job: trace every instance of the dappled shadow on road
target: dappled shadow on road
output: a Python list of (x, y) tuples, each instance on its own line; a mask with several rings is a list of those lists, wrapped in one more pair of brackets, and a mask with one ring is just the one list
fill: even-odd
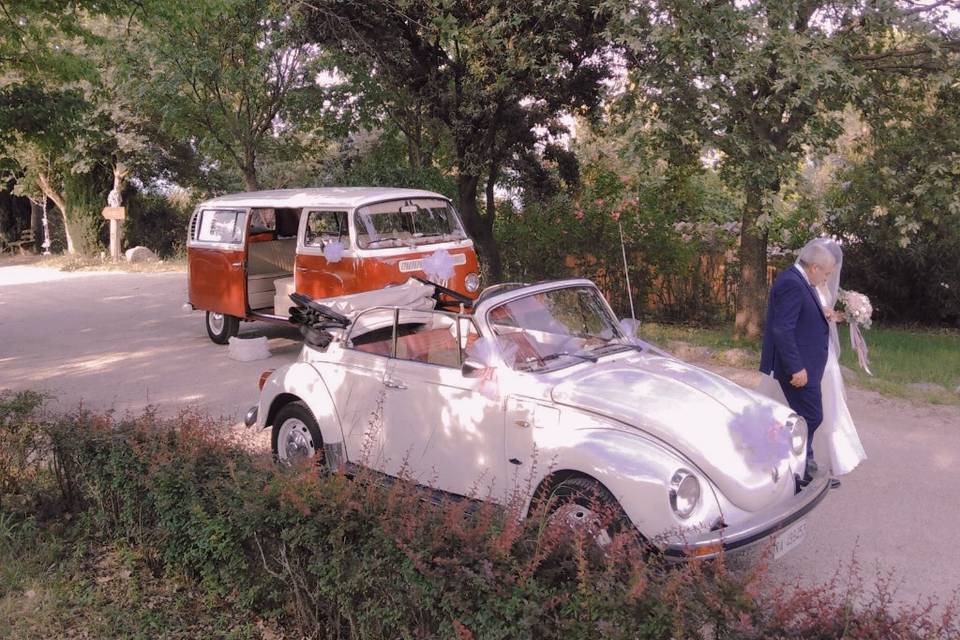
[(8, 288), (0, 313), (0, 388), (45, 390), (55, 395), (57, 405), (68, 407), (82, 403), (93, 408), (137, 411), (151, 404), (164, 414), (172, 414), (187, 406), (198, 406), (213, 414), (236, 419), (256, 400), (258, 375), (265, 369), (275, 368), (295, 359), (302, 345), (296, 327), (258, 323), (241, 324), (240, 338), (266, 336), (273, 357), (252, 363), (229, 360), (227, 347), (213, 344), (204, 332), (203, 313), (184, 311), (185, 274), (113, 274), (59, 282), (43, 282)]

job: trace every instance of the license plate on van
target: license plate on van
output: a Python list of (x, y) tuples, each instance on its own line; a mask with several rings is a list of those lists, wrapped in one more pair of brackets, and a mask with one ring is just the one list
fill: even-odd
[(776, 535), (773, 547), (773, 558), (778, 559), (800, 544), (806, 536), (807, 523), (804, 519), (800, 519)]

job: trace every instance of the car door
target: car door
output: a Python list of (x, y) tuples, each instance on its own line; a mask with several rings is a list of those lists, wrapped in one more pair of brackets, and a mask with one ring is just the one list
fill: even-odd
[(389, 365), (384, 382), (385, 387), (383, 449), (389, 474), (407, 476), (421, 484), (457, 495), (504, 500), (505, 475), (503, 407), (498, 396), (490, 392), (488, 379), (465, 377), (461, 371), (461, 355), (468, 342), (478, 335), (471, 319), (441, 312), (420, 312), (399, 310), (396, 355)]
[(197, 309), (225, 314), (241, 318), (247, 317), (247, 289), (245, 240), (247, 211), (238, 209), (201, 209), (194, 213), (188, 232), (188, 292), (190, 303)]
[(382, 419), (386, 394), (383, 382), (391, 359), (393, 344), (393, 327), (396, 311), (392, 309), (374, 308), (359, 314), (353, 323), (341, 354), (336, 363), (323, 372), (323, 376), (336, 405), (344, 436), (347, 459), (352, 463), (382, 471), (383, 425)]

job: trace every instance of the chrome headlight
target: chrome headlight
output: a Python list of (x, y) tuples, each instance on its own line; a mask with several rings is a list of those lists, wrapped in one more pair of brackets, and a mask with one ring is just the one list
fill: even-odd
[(480, 285), (480, 278), (478, 274), (474, 273), (469, 273), (465, 278), (464, 284), (467, 291), (471, 293), (475, 292), (479, 289)]
[(690, 516), (698, 504), (701, 492), (699, 481), (691, 472), (685, 469), (678, 469), (671, 478), (669, 495), (670, 505), (677, 516), (684, 519)]
[(804, 452), (808, 428), (807, 430), (807, 424), (803, 418), (797, 415), (793, 415), (787, 420), (786, 425), (790, 432), (791, 438), (791, 447), (792, 451), (795, 455), (799, 455)]

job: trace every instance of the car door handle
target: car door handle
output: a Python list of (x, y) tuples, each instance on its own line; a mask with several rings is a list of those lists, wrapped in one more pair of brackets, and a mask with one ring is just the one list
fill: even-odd
[(234, 262), (230, 265), (234, 268), (239, 268), (243, 267), (243, 262)]
[(393, 389), (402, 390), (407, 389), (407, 385), (402, 382), (390, 379), (386, 379), (384, 383), (386, 387)]

